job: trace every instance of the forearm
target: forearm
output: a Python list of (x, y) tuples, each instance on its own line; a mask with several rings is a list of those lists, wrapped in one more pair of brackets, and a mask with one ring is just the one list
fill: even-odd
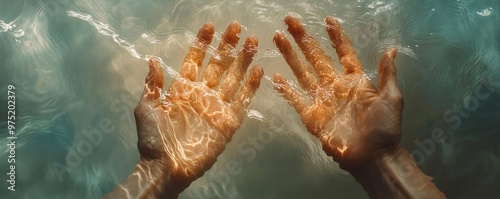
[(431, 198), (435, 199), (440, 198), (445, 198), (445, 195), (432, 183), (431, 178), (425, 175), (417, 166), (414, 160), (408, 152), (404, 148), (400, 148), (391, 154), (387, 154), (380, 157), (375, 160), (355, 169), (351, 169), (350, 172), (355, 178), (360, 183), (371, 198)]
[(135, 168), (132, 174), (123, 182), (115, 187), (113, 191), (102, 198), (107, 199), (153, 199), (157, 198), (174, 199), (178, 197), (179, 191), (175, 188), (176, 186), (172, 182), (167, 172), (162, 170), (160, 166), (155, 166), (154, 163), (147, 163), (141, 160), (140, 160), (138, 165)]

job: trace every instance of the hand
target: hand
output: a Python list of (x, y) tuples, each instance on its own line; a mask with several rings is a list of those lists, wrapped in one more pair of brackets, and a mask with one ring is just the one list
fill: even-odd
[(326, 29), (343, 67), (344, 74), (335, 73), (332, 61), (305, 30), (296, 18), (287, 15), (285, 22), (288, 26), (288, 30), (292, 35), (308, 61), (314, 69), (315, 73), (303, 62), (293, 50), (284, 33), (276, 33), (274, 41), (293, 71), (301, 86), (309, 96), (303, 96), (297, 91), (292, 89), (285, 78), (277, 73), (274, 77), (275, 87), (289, 102), (296, 110), (310, 133), (319, 138), (326, 153), (334, 158), (343, 169), (349, 170), (374, 159), (384, 154), (394, 152), (400, 147), (401, 127), (401, 116), (403, 105), (403, 101), (396, 82), (396, 71), (393, 61), (397, 53), (397, 49), (390, 49), (383, 55), (379, 68), (378, 89), (374, 87), (365, 74), (355, 51), (349, 40), (344, 34), (338, 21), (330, 17), (326, 18)]
[[(259, 85), (263, 72), (262, 67), (254, 67), (244, 86), (238, 91), (241, 82), (256, 50), (258, 42), (256, 37), (247, 38), (242, 51), (235, 55), (234, 49), (239, 40), (240, 26), (238, 22), (234, 22), (229, 25), (215, 54), (210, 60), (201, 81), (197, 81), (206, 51), (213, 37), (214, 31), (213, 25), (208, 23), (201, 28), (196, 39), (185, 59), (179, 77), (175, 78), (166, 95), (162, 98), (163, 80), (162, 68), (158, 60), (152, 58), (149, 62), (150, 71), (147, 77), (143, 96), (135, 110), (135, 115), (138, 133), (138, 146), (142, 161), (161, 168), (168, 173), (169, 180), (181, 191), (188, 187), (191, 182), (203, 175), (206, 170), (210, 169), (242, 122), (245, 115), (245, 110)], [(222, 75), (228, 69), (226, 77), (221, 81)]]
[(297, 91), (292, 89), (284, 77), (278, 74), (274, 76), (275, 87), (296, 109), (309, 132), (319, 138), (326, 153), (339, 163), (340, 167), (350, 172), (353, 176), (363, 187), (371, 198), (445, 198), (444, 194), (432, 183), (431, 179), (420, 171), (410, 154), (400, 146), (401, 130), (401, 117), (403, 105), (403, 101), (396, 82), (396, 69), (393, 61), (397, 53), (396, 49), (390, 49), (383, 56), (379, 66), (378, 90), (373, 86), (365, 74), (356, 53), (349, 40), (343, 33), (338, 21), (330, 17), (326, 19), (327, 31), (340, 60), (344, 74), (336, 74), (331, 60), (319, 47), (312, 37), (306, 32), (297, 19), (289, 16), (284, 19), (289, 26), (288, 31), (292, 34), (306, 58), (315, 70), (315, 74), (306, 66), (292, 49), (290, 44), (283, 33), (277, 33), (273, 39), (293, 71), (303, 89), (307, 92), (309, 96), (303, 96)]

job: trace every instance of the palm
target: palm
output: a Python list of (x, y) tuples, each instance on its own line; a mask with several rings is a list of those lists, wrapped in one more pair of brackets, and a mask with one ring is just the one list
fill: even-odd
[[(335, 158), (336, 162), (350, 164), (372, 158), (382, 151), (390, 148), (398, 144), (400, 133), (401, 120), (396, 119), (400, 117), (400, 111), (395, 111), (395, 103), (380, 97), (377, 91), (363, 75), (354, 75), (348, 78), (339, 77), (338, 85), (328, 85), (332, 90), (324, 90), (312, 95), (320, 96), (335, 91), (329, 102), (326, 100), (316, 100), (309, 110), (305, 110), (301, 117), (311, 133), (318, 136), (324, 145), (325, 152)], [(351, 83), (354, 81), (361, 81), (352, 87), (348, 87), (347, 82)], [(343, 88), (349, 88), (350, 91), (340, 92)]]
[[(198, 37), (185, 60), (180, 76), (175, 79), (170, 87), (164, 100), (160, 100), (160, 91), (163, 86), (163, 76), (160, 64), (157, 60), (149, 60), (150, 72), (146, 80), (144, 95), (135, 111), (138, 133), (138, 145), (142, 160), (157, 162), (168, 171), (175, 180), (189, 184), (200, 176), (214, 164), (217, 158), (240, 125), (245, 114), (244, 109), (249, 103), (251, 97), (259, 85), (263, 70), (259, 67), (253, 68), (250, 76), (241, 90), (237, 93), (241, 81), (254, 53), (257, 42), (256, 38), (248, 38), (243, 49), (235, 59), (227, 53), (236, 45), (239, 31), (239, 23), (233, 23), (228, 28), (217, 52), (223, 59), (212, 59), (203, 76), (203, 81), (197, 82), (198, 71), (201, 67), (206, 47), (210, 43), (213, 33), (213, 28), (210, 23), (200, 30)], [(213, 67), (220, 67), (219, 73), (223, 73), (226, 69), (230, 70), (216, 91), (216, 87), (222, 75), (211, 73)]]
[[(217, 96), (210, 96), (207, 102), (212, 105), (204, 105), (199, 101), (190, 101), (190, 99), (198, 99), (207, 98), (206, 94), (212, 91), (207, 87), (191, 82), (183, 83), (178, 81), (172, 85), (170, 95), (163, 103), (171, 105), (164, 105), (152, 108), (148, 108), (139, 114), (138, 118), (146, 117), (139, 125), (141, 134), (139, 140), (145, 144), (139, 144), (144, 155), (153, 159), (163, 159), (164, 163), (170, 167), (169, 170), (180, 177), (189, 179), (196, 178), (202, 175), (205, 170), (209, 169), (216, 159), (218, 154), (222, 153), (225, 145), (230, 140), (230, 136), (234, 133), (241, 123), (238, 119), (241, 114), (235, 114), (231, 107), (221, 102)], [(211, 107), (219, 111), (211, 115), (199, 110), (200, 106), (204, 106)], [(202, 87), (202, 88), (189, 91), (182, 90), (178, 93), (172, 92), (176, 89), (189, 87), (193, 88)]]
[(361, 65), (348, 39), (343, 34), (337, 21), (331, 18), (327, 18), (327, 30), (339, 55), (345, 74), (336, 74), (333, 69), (333, 64), (309, 35), (305, 31), (298, 20), (292, 17), (288, 17), (284, 20), (289, 26), (289, 30), (305, 55), (316, 71), (316, 76), (305, 66), (292, 49), (286, 37), (279, 32), (275, 37), (275, 42), (296, 75), (302, 88), (308, 92), (309, 96), (303, 96), (289, 86), (282, 75), (274, 75), (278, 90), (284, 94), (300, 115), (309, 132), (319, 138), (326, 153), (331, 156), (344, 167), (359, 164), (385, 152), (399, 146), (401, 122), (402, 99), (395, 83), (395, 73), (393, 59), (396, 53), (394, 49), (387, 52), (381, 62), (381, 76), (379, 80), (379, 91), (375, 88), (363, 72)]

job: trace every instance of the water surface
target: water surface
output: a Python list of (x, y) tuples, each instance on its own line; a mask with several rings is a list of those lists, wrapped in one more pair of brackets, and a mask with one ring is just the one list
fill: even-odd
[[(499, 198), (499, 193), (494, 188), (500, 184), (500, 129), (498, 124), (500, 113), (500, 25), (500, 2), (493, 0), (476, 1), (468, 0), (384, 0), (336, 0), (253, 0), (226, 1), (94, 0), (0, 0), (0, 84), (5, 93), (9, 84), (16, 85), (17, 109), (17, 189), (15, 193), (8, 191), (3, 180), (0, 195), (6, 198), (97, 198), (106, 193), (130, 174), (139, 157), (133, 110), (139, 99), (147, 69), (147, 56), (159, 56), (168, 68), (178, 71), (190, 44), (201, 26), (210, 21), (215, 25), (216, 33), (212, 46), (216, 48), (227, 25), (236, 19), (242, 26), (241, 38), (253, 35), (259, 38), (259, 50), (252, 65), (262, 65), (268, 78), (278, 72), (295, 81), (294, 76), (272, 41), (275, 31), (287, 31), (283, 20), (286, 15), (296, 15), (334, 60), (338, 60), (325, 32), (324, 18), (331, 15), (338, 18), (357, 49), (366, 73), (376, 83), (379, 58), (387, 48), (397, 47), (399, 52), (396, 62), (399, 85), (405, 100), (402, 145), (414, 154), (421, 153), (416, 159), (423, 171), (434, 178), (436, 185), (450, 198)], [(322, 152), (319, 142), (308, 133), (295, 112), (272, 87), (271, 81), (265, 79), (248, 109), (251, 113), (212, 169), (188, 188), (179, 198), (368, 198), (359, 184)], [(93, 141), (84, 132), (101, 131), (102, 122), (110, 122), (114, 129), (92, 144), (91, 151), (72, 161), (66, 160), (81, 144)], [(424, 150), (418, 143), (430, 139), (434, 130), (444, 130), (449, 137), (445, 143), (436, 143), (433, 150)], [(223, 178), (228, 162), (237, 161), (241, 166), (241, 171), (227, 178)], [(0, 162), (4, 166), (8, 154), (6, 132), (2, 129)], [(252, 142), (257, 136), (268, 136), (269, 141), (256, 146)], [(6, 98), (3, 94), (0, 109), (2, 114), (7, 112)], [(0, 128), (6, 130), (6, 121), (2, 118)], [(167, 75), (166, 86), (173, 80)], [(3, 166), (0, 173), (8, 173), (7, 169)]]

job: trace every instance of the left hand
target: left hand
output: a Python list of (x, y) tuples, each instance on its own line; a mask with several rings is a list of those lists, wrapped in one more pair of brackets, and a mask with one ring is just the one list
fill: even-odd
[[(163, 77), (161, 65), (157, 60), (153, 59), (149, 61), (150, 70), (146, 80), (143, 96), (135, 110), (135, 115), (138, 132), (138, 146), (142, 161), (166, 171), (172, 183), (180, 187), (178, 191), (182, 191), (192, 182), (204, 174), (214, 163), (241, 124), (245, 114), (245, 110), (259, 85), (263, 72), (262, 68), (254, 67), (244, 86), (239, 90), (240, 82), (244, 77), (247, 69), (251, 62), (257, 46), (257, 38), (251, 37), (246, 39), (243, 50), (236, 55), (232, 52), (239, 39), (240, 25), (237, 21), (229, 25), (215, 54), (210, 61), (203, 75), (202, 81), (197, 81), (208, 46), (211, 42), (214, 32), (213, 24), (208, 23), (200, 30), (196, 39), (184, 61), (181, 71), (180, 76), (175, 79), (169, 89), (164, 100), (160, 99), (163, 86)], [(228, 70), (226, 77), (221, 82), (222, 76)]]

